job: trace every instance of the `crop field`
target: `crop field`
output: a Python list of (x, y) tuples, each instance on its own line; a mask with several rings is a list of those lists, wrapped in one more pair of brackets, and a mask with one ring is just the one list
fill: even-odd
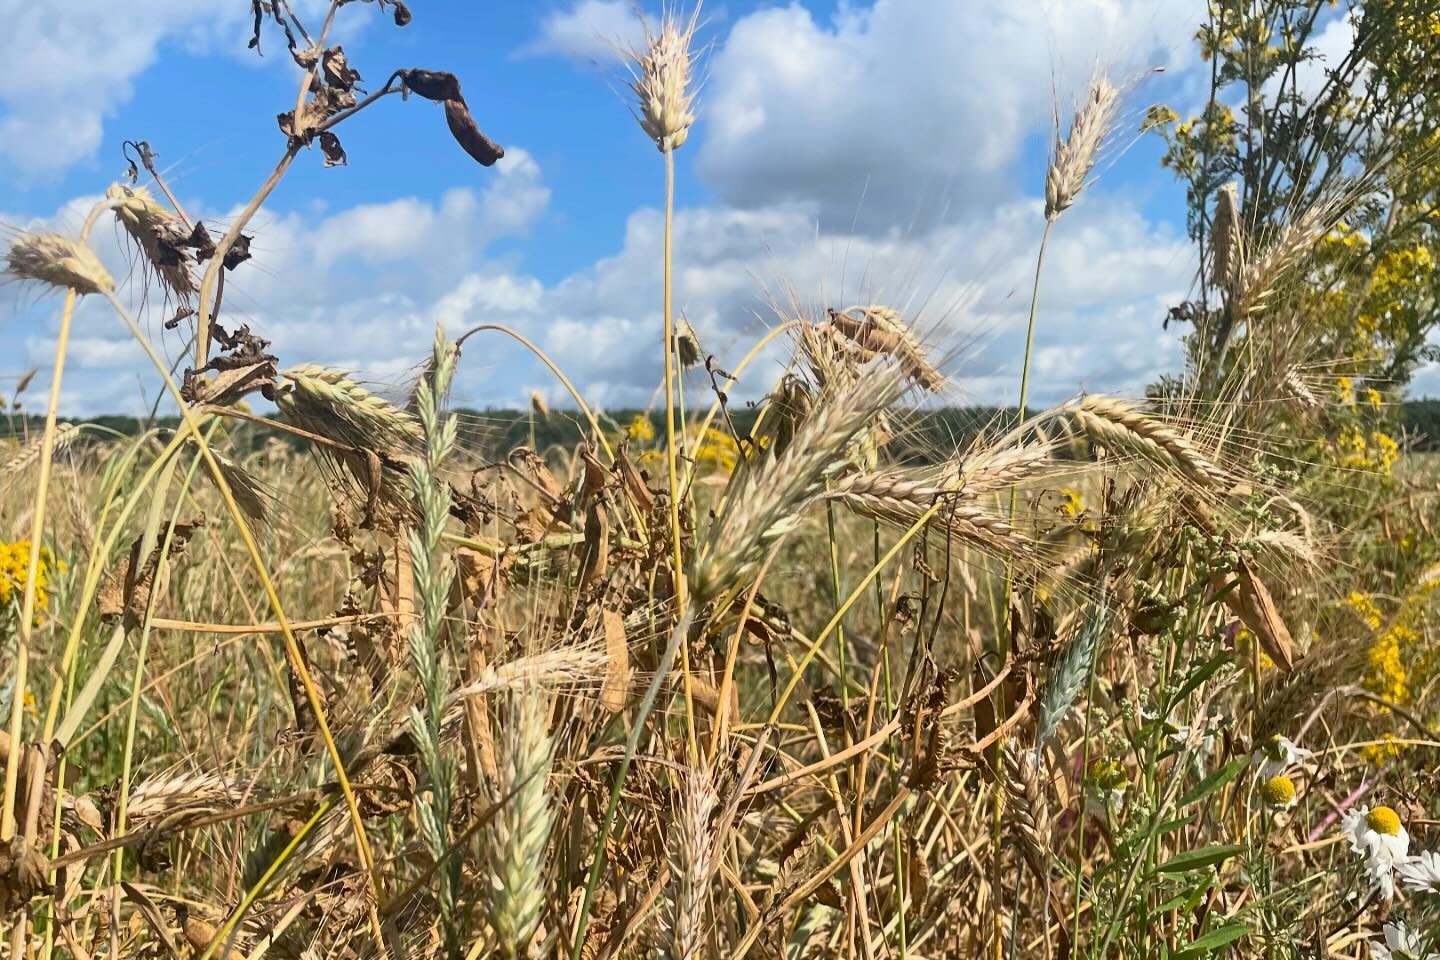
[[(674, 161), (704, 106), (697, 18), (676, 7), (648, 23), (624, 89), (664, 198), (663, 323), (632, 350), (656, 371), (657, 403), (639, 414), (609, 415), (521, 332), (493, 322), (403, 344), (411, 373), (384, 382), (287, 354), (225, 312), (225, 276), (243, 276), (252, 216), (297, 159), (344, 162), (339, 136), (391, 94), (437, 103), (459, 148), (487, 167), (504, 153), (472, 114), (454, 74), (404, 68), (362, 93), (328, 31), (348, 18), (410, 19), (403, 3), (334, 3), (312, 39), (284, 2), (253, 7), (273, 57), (288, 34), (301, 79), (295, 110), (280, 116), (282, 157), (248, 207), (221, 227), (190, 218), (144, 150), (132, 177), (107, 185), (77, 232), (4, 227), (0, 265), (59, 318), (45, 393), (26, 377), (9, 387), (0, 447), (0, 955), (17, 958), (863, 958), (1433, 959), (1440, 956), (1440, 546), (1440, 456), (1401, 409), (1440, 312), (1440, 17), (1422, 0), (1354, 0), (1358, 45), (1317, 92), (1293, 85), (1325, 2), (1213, 0), (1195, 41), (1216, 69), (1196, 115), (1134, 102), (1135, 86), (1102, 70), (1058, 114), (1042, 191), (1020, 392), (957, 431), (935, 413), (958, 403), (952, 359), (904, 310), (882, 303), (779, 303), (751, 345), (710, 355), (672, 306)], [(1160, 139), (1190, 215), (1195, 281), (1168, 324), (1186, 360), (1141, 397), (1083, 392), (1048, 408), (1031, 402), (1047, 318), (1045, 250), (1104, 172), (1101, 149), (1135, 135)], [(145, 349), (161, 415), (120, 429), (61, 415), (67, 339), (79, 300), (104, 304)], [(501, 417), (451, 407), (456, 372), (485, 340), (517, 341), (548, 364), (568, 401)], [(120, 231), (149, 295), (139, 316), (90, 242), (99, 229)], [(184, 354), (165, 353), (153, 331), (167, 320), (190, 338)]]

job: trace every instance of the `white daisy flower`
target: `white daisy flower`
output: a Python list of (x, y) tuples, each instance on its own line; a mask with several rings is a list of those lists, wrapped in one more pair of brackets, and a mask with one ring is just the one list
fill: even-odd
[(1440, 953), (1422, 953), (1423, 948), (1419, 934), (1401, 922), (1385, 923), (1383, 929), (1384, 943), (1374, 940), (1370, 943), (1372, 960), (1440, 960)]
[(1291, 767), (1303, 760), (1313, 756), (1313, 752), (1298, 746), (1287, 737), (1276, 735), (1264, 741), (1251, 755), (1251, 767), (1257, 768), (1256, 775), (1260, 781), (1264, 782), (1277, 775), (1285, 773)]
[(1352, 851), (1364, 857), (1366, 870), (1374, 886), (1386, 901), (1394, 897), (1394, 872), (1399, 865), (1409, 862), (1409, 835), (1396, 812), (1388, 806), (1367, 807), (1361, 806), (1345, 814), (1342, 820), (1342, 831), (1351, 843)]
[(1440, 893), (1440, 853), (1427, 851), (1412, 858), (1407, 862), (1398, 866), (1397, 871), (1408, 890), (1419, 893)]
[(1288, 810), (1294, 807), (1298, 801), (1296, 786), (1291, 778), (1284, 774), (1277, 774), (1263, 781), (1259, 789), (1259, 795), (1261, 800), (1268, 808), (1276, 810)]

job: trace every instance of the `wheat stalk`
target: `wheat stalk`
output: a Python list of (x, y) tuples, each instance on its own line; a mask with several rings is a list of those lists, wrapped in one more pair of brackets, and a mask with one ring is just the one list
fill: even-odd
[(1232, 269), (1233, 282), (1230, 287), (1230, 303), (1232, 314), (1237, 323), (1262, 312), (1279, 289), (1304, 262), (1309, 253), (1324, 234), (1334, 213), (1332, 204), (1317, 203), (1278, 229), (1254, 257), (1240, 264), (1238, 269)]
[(1221, 187), (1217, 194), (1216, 207), (1212, 227), (1212, 263), (1211, 284), (1227, 290), (1233, 290), (1244, 264), (1244, 229), (1240, 214), (1237, 185), (1232, 181)]
[(672, 960), (697, 960), (704, 944), (705, 920), (710, 878), (714, 868), (714, 848), (711, 821), (717, 802), (717, 797), (707, 775), (698, 770), (689, 770), (682, 784), (682, 806), (675, 829), (670, 832), (667, 853), (671, 876), (670, 896), (667, 905)]
[(901, 366), (906, 376), (927, 391), (938, 392), (944, 384), (944, 375), (930, 362), (921, 343), (895, 309), (884, 305), (851, 306), (843, 310), (829, 312), (829, 323), (843, 336), (870, 355), (881, 354), (892, 356)]
[(207, 803), (233, 803), (241, 796), (241, 790), (232, 780), (215, 774), (205, 773), (165, 773), (146, 779), (131, 790), (127, 806), (128, 819), (132, 826), (138, 826), (148, 819), (167, 814), (177, 808)]
[(288, 381), (287, 388), (277, 394), (276, 404), (287, 416), (316, 433), (346, 445), (362, 449), (394, 451), (411, 451), (417, 447), (421, 439), (420, 425), (414, 416), (365, 388), (348, 373), (314, 364), (303, 364), (282, 372), (282, 378)]
[[(851, 474), (841, 479), (825, 495), (836, 499), (858, 514), (874, 519), (907, 526), (916, 522), (942, 497), (949, 495), (941, 487), (910, 481), (889, 473)], [(1036, 544), (1017, 530), (1005, 518), (989, 513), (968, 500), (955, 499), (940, 510), (938, 520), (951, 534), (1000, 554), (1017, 558), (1033, 555)]]
[(105, 267), (87, 245), (58, 233), (48, 232), (18, 232), (12, 238), (6, 254), (6, 272), (17, 279), (39, 282), (60, 289), (73, 289), (79, 294), (101, 294), (114, 292), (115, 284)]
[(1088, 619), (1061, 652), (1050, 670), (1046, 685), (1040, 699), (1037, 719), (1036, 754), (1054, 734), (1078, 698), (1081, 690), (1087, 681), (1094, 663), (1100, 642), (1109, 620), (1106, 612), (1102, 607)]
[(648, 21), (642, 21), (645, 33), (643, 49), (626, 50), (630, 76), (629, 86), (636, 99), (635, 116), (641, 127), (662, 152), (668, 153), (684, 144), (695, 118), (692, 111), (694, 94), (691, 84), (694, 63), (691, 49), (700, 11), (698, 2), (688, 21), (682, 23), (670, 7), (663, 9), (659, 25), (653, 29)]

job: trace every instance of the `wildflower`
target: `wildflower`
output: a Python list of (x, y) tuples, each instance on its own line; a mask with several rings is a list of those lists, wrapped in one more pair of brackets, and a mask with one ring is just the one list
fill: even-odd
[(655, 438), (656, 434), (654, 426), (649, 416), (642, 413), (635, 415), (626, 429), (626, 437), (633, 442), (644, 444), (652, 442)]
[(1370, 945), (1372, 960), (1440, 960), (1440, 953), (1431, 952), (1422, 954), (1421, 938), (1418, 933), (1403, 923), (1398, 921), (1393, 923), (1386, 923), (1383, 928), (1384, 942), (1372, 941)]
[(1394, 898), (1394, 869), (1408, 861), (1409, 835), (1396, 812), (1388, 806), (1367, 807), (1362, 806), (1345, 814), (1342, 820), (1342, 831), (1351, 843), (1352, 851), (1364, 857), (1366, 871), (1370, 876), (1372, 884), (1386, 901)]
[(1267, 782), (1272, 778), (1285, 773), (1298, 762), (1313, 756), (1313, 752), (1298, 746), (1287, 737), (1276, 735), (1270, 737), (1252, 753), (1250, 761), (1251, 766), (1257, 768), (1256, 775), (1262, 782)]
[(1061, 500), (1059, 511), (1063, 516), (1074, 518), (1084, 512), (1084, 503), (1082, 494), (1078, 489), (1071, 487), (1063, 487), (1058, 490)]
[[(31, 542), (27, 539), (6, 544), (0, 541), (0, 610), (13, 604), (18, 609), (23, 599), (29, 573)], [(64, 566), (55, 562), (48, 547), (41, 547), (35, 579), (35, 626), (41, 622), (40, 611), (48, 606), (50, 578), (53, 571), (64, 572)]]
[(1125, 795), (1130, 781), (1120, 760), (1100, 757), (1091, 761), (1087, 773), (1087, 790), (1086, 807), (1092, 814), (1101, 817), (1118, 810), (1123, 804)]
[(1270, 777), (1263, 782), (1259, 791), (1261, 799), (1267, 807), (1279, 810), (1287, 810), (1293, 808), (1297, 802), (1297, 791), (1293, 780), (1288, 776), (1282, 773)]
[(1425, 851), (1396, 868), (1406, 887), (1413, 892), (1440, 894), (1440, 853)]

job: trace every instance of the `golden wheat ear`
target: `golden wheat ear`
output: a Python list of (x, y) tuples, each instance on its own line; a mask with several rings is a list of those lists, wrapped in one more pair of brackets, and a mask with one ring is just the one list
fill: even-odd
[(74, 239), (54, 232), (19, 232), (13, 236), (6, 252), (6, 273), (18, 280), (36, 282), (58, 289), (73, 289), (79, 294), (106, 294), (115, 292), (114, 280), (90, 247)]

